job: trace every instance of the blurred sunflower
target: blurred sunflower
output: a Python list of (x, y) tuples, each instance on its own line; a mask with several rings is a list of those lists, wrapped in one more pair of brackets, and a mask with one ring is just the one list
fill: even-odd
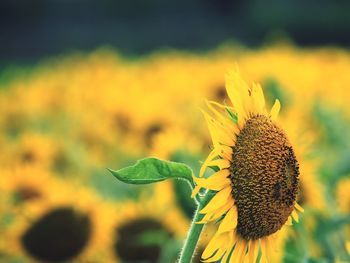
[(190, 136), (184, 127), (180, 128), (178, 127), (174, 127), (169, 125), (166, 130), (156, 135), (153, 139), (152, 147), (150, 150), (150, 155), (158, 158), (165, 159), (171, 159), (172, 155), (174, 155), (179, 150), (197, 154), (201, 151), (201, 145), (198, 139)]
[[(69, 261), (74, 260), (74, 262), (85, 262), (88, 260), (97, 261), (102, 259), (108, 261), (107, 254), (104, 244), (109, 240), (110, 229), (113, 224), (112, 219), (115, 218), (113, 206), (106, 203), (102, 200), (93, 192), (81, 186), (77, 186), (58, 180), (44, 181), (45, 196), (41, 196), (35, 192), (38, 198), (30, 202), (22, 202), (21, 206), (17, 206), (12, 222), (3, 231), (2, 236), (6, 241), (0, 249), (7, 252), (9, 258), (20, 257), (25, 261), (56, 262)], [(34, 190), (22, 190), (21, 199), (30, 197), (34, 199)]]
[[(284, 225), (290, 225), (293, 219), (298, 222), (298, 214), (296, 210), (303, 211), (296, 201), (299, 177), (299, 167), (292, 147), (284, 131), (277, 125), (276, 120), (281, 105), (277, 99), (269, 114), (265, 108), (265, 100), (261, 86), (254, 83), (250, 88), (240, 76), (238, 70), (226, 74), (226, 88), (233, 107), (223, 106), (214, 102), (209, 102), (208, 106), (216, 118), (204, 113), (213, 142), (214, 148), (202, 166), (199, 177), (194, 179), (197, 185), (193, 191), (192, 196), (196, 195), (202, 187), (216, 192), (213, 199), (199, 212), (205, 216), (199, 223), (204, 223), (219, 220), (220, 226), (202, 254), (202, 258), (208, 262), (214, 262), (221, 259), (221, 262), (233, 262), (243, 262), (247, 255), (250, 262), (254, 262), (258, 258), (259, 242), (261, 250), (261, 260), (270, 261), (273, 244), (275, 237)], [(207, 178), (202, 178), (207, 167), (216, 167), (218, 172)], [(224, 108), (226, 115), (220, 112)]]
[(340, 212), (345, 214), (350, 212), (350, 177), (342, 179), (338, 183), (336, 192), (338, 205)]
[(114, 240), (112, 244), (115, 258), (122, 262), (174, 262), (178, 255), (178, 250), (181, 245), (181, 241), (185, 236), (189, 225), (188, 221), (177, 208), (173, 202), (171, 185), (167, 183), (161, 183), (155, 187), (154, 192), (151, 196), (148, 194), (141, 197), (142, 203), (129, 200), (124, 202), (118, 206), (118, 210), (114, 228)]
[(42, 134), (28, 132), (22, 134), (13, 142), (8, 140), (5, 145), (5, 147), (7, 154), (1, 156), (0, 161), (4, 165), (10, 165), (8, 164), (16, 165), (21, 164), (28, 165), (37, 164), (45, 167), (49, 167), (57, 150), (57, 147), (54, 139)]
[[(340, 213), (344, 215), (350, 215), (350, 178), (344, 178), (338, 182), (336, 192), (336, 196), (338, 208)], [(350, 236), (350, 226), (348, 223), (345, 228), (346, 233), (345, 235), (346, 237)], [(350, 247), (350, 242), (348, 242), (346, 248), (349, 249)], [(350, 249), (349, 251), (349, 256), (350, 254)]]
[(44, 169), (40, 165), (26, 164), (21, 164), (23, 165), (18, 165), (12, 168), (2, 168), (1, 173), (2, 175), (0, 179), (0, 191), (7, 194), (11, 200), (9, 205), (13, 206), (14, 210), (20, 209), (19, 207), (23, 204), (29, 202), (35, 202), (43, 198), (44, 199), (48, 197), (50, 190), (46, 185), (52, 185), (54, 178)]

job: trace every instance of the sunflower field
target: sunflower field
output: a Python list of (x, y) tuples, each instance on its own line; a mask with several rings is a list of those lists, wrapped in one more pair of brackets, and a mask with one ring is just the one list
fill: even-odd
[[(201, 167), (215, 146), (212, 130), (208, 130), (206, 119), (214, 123), (206, 112), (208, 107), (219, 108), (215, 102), (225, 105), (235, 105), (237, 96), (225, 91), (230, 82), (224, 78), (227, 70), (237, 70), (248, 86), (261, 85), (267, 109), (279, 110), (278, 120), (294, 150), (293, 156), (298, 162), (288, 174), (298, 170), (299, 180), (295, 194), (296, 208), (292, 213), (269, 249), (273, 250), (267, 258), (263, 240), (260, 248), (254, 249), (253, 241), (246, 247), (237, 243), (233, 252), (222, 250), (225, 240), (217, 238), (216, 230), (221, 228), (219, 216), (207, 223), (202, 233), (192, 262), (331, 262), (350, 262), (350, 73), (350, 52), (340, 48), (303, 48), (288, 44), (276, 44), (255, 49), (237, 45), (226, 45), (207, 52), (161, 51), (136, 58), (125, 57), (114, 48), (102, 48), (89, 52), (58, 56), (44, 60), (32, 67), (6, 67), (0, 74), (0, 262), (132, 262), (136, 263), (149, 262), (167, 263), (177, 261), (196, 209), (194, 194), (185, 180), (166, 180), (153, 184), (140, 185), (126, 184), (117, 180), (107, 169), (117, 170), (133, 165), (140, 159), (151, 157), (188, 165), (192, 170), (197, 187), (208, 187), (204, 180), (198, 177), (203, 171)], [(237, 169), (248, 176), (256, 171), (243, 162), (237, 164)], [(264, 154), (259, 153), (259, 147), (251, 145), (260, 157), (255, 161), (264, 166)], [(241, 208), (238, 215), (252, 216), (252, 212), (247, 208)], [(263, 235), (252, 234), (247, 230), (246, 236), (255, 240)], [(261, 211), (269, 206), (261, 200)], [(215, 210), (207, 208), (205, 213), (209, 216)], [(205, 174), (208, 179), (213, 172), (209, 170)], [(232, 80), (233, 86), (242, 80)], [(270, 132), (263, 135), (269, 139)], [(222, 221), (229, 220), (229, 214)], [(245, 225), (238, 219), (238, 225)], [(233, 152), (225, 152), (231, 157)]]

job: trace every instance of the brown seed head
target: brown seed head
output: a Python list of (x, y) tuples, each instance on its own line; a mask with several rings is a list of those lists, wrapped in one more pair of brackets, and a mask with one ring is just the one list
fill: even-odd
[(291, 145), (282, 129), (279, 128), (269, 117), (262, 115), (257, 115), (248, 120), (238, 136), (233, 150), (232, 163), (230, 169), (231, 173), (232, 193), (238, 212), (238, 217), (237, 232), (245, 239), (258, 239), (274, 233), (280, 229), (284, 225), (294, 208), (298, 187), (299, 167)]

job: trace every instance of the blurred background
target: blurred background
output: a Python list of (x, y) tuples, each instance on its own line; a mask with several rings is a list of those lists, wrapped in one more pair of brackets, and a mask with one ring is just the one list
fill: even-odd
[[(199, 108), (204, 108), (203, 99), (227, 102), (224, 79), (225, 71), (238, 66), (247, 83), (258, 82), (262, 84), (268, 107), (278, 98), (283, 106), (279, 120), (294, 145), (301, 171), (299, 201), (306, 210), (299, 222), (281, 232), (273, 262), (350, 262), (350, 121), (349, 101), (350, 71), (350, 2), (345, 0), (329, 1), (260, 1), (201, 0), (168, 2), (157, 0), (117, 1), (1, 0), (0, 6), (0, 262), (175, 262), (190, 223), (195, 207), (187, 183), (174, 181), (144, 186), (129, 186), (115, 180), (106, 168), (119, 169), (149, 155), (186, 163), (197, 173), (210, 148), (211, 140)], [(199, 262), (200, 253), (208, 242), (217, 226), (209, 225), (202, 236), (195, 261)]]
[(332, 1), (328, 0), (295, 1), (261, 0), (195, 0), (189, 1), (181, 0), (169, 2), (158, 0), (117, 1), (107, 0), (96, 1), (92, 0), (75, 0), (71, 1), (59, 0), (3, 0), (0, 4), (0, 25), (1, 35), (0, 48), (1, 62), (35, 62), (46, 56), (51, 56), (77, 50), (92, 51), (104, 44), (118, 49), (122, 54), (136, 56), (149, 53), (160, 48), (171, 48), (191, 50), (210, 50), (227, 41), (238, 42), (254, 47), (259, 46), (277, 38), (289, 38), (299, 45), (329, 45), (350, 46), (350, 37), (348, 33), (350, 29), (349, 13), (350, 5), (349, 1), (343, 0)]

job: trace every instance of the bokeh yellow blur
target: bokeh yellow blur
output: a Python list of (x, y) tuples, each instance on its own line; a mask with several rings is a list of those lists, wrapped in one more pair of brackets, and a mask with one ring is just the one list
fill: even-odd
[[(73, 54), (44, 61), (28, 71), (8, 68), (7, 78), (0, 77), (0, 262), (175, 262), (195, 208), (188, 185), (181, 181), (170, 181), (148, 186), (130, 186), (115, 180), (106, 168), (118, 169), (133, 163), (139, 158), (150, 156), (186, 163), (197, 173), (203, 159), (210, 150), (210, 137), (200, 111), (206, 99), (225, 103), (224, 74), (229, 69), (238, 67), (246, 80), (261, 83), (270, 107), (277, 97), (282, 105), (280, 119), (296, 150), (301, 172), (299, 201), (306, 210), (292, 231), (287, 231), (279, 243), (280, 251), (277, 262), (349, 262), (350, 258), (346, 251), (346, 242), (350, 240), (350, 108), (350, 52), (334, 48), (307, 49), (285, 44), (277, 44), (269, 47), (252, 50), (239, 46), (225, 46), (213, 51), (199, 54), (173, 51), (164, 51), (136, 59), (125, 58), (113, 49), (101, 49), (88, 54)], [(200, 241), (204, 244), (212, 233), (210, 225)]]

